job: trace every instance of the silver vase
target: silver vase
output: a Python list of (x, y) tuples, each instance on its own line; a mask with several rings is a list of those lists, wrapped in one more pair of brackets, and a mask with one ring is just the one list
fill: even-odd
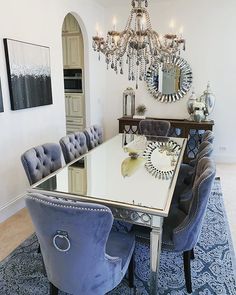
[(208, 81), (207, 88), (204, 92), (202, 96), (200, 97), (200, 101), (204, 103), (205, 105), (205, 117), (207, 118), (208, 115), (210, 115), (214, 108), (215, 104), (215, 97), (212, 92), (210, 88), (210, 85)]
[(205, 120), (205, 103), (204, 103), (198, 99), (197, 98), (194, 91), (193, 91), (191, 96), (189, 98), (187, 104), (187, 108), (188, 112), (190, 115), (189, 120), (193, 121), (200, 122)]

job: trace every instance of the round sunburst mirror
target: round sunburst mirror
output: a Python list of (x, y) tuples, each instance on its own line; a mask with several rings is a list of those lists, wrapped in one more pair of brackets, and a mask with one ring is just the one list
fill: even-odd
[(183, 97), (190, 89), (192, 84), (193, 77), (191, 68), (186, 60), (178, 56), (172, 56), (170, 57), (165, 57), (158, 61), (154, 64), (150, 66), (147, 72), (147, 76), (146, 80), (149, 92), (154, 96), (154, 98), (161, 102), (173, 102), (177, 101)]

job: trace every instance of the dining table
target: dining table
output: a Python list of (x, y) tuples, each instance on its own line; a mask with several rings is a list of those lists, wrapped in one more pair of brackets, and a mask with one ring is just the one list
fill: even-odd
[(112, 212), (114, 219), (127, 222), (136, 225), (150, 228), (150, 294), (154, 295), (158, 294), (157, 283), (161, 249), (163, 220), (168, 215), (179, 172), (187, 142), (187, 138), (167, 137), (149, 136), (120, 133), (66, 165), (30, 187), (28, 191), (41, 194), (85, 202), (89, 202), (101, 204), (109, 207)]

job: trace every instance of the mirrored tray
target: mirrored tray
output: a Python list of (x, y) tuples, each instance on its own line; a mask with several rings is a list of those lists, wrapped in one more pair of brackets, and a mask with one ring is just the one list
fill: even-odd
[(145, 166), (148, 172), (155, 177), (159, 179), (167, 180), (171, 178), (174, 172), (175, 167), (177, 160), (179, 154), (181, 149), (181, 146), (174, 141), (172, 140), (167, 141), (169, 142), (153, 142), (149, 143), (147, 147), (143, 153), (143, 156), (146, 160)]

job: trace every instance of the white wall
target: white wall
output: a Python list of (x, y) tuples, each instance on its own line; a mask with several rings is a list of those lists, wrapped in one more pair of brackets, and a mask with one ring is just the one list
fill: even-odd
[[(216, 97), (216, 106), (211, 116), (215, 121), (214, 129), (216, 138), (215, 143), (215, 156), (218, 161), (228, 162), (232, 161), (236, 162), (236, 143), (234, 127), (236, 102), (236, 89), (235, 85), (236, 77), (236, 61), (235, 57), (236, 45), (235, 33), (236, 21), (235, 15), (236, 7), (236, 0), (230, 0), (225, 1), (217, 0), (150, 0), (148, 11), (150, 12), (151, 20), (154, 29), (163, 34), (170, 32), (169, 25), (171, 19), (175, 20), (178, 28), (183, 25), (184, 29), (184, 36), (187, 42), (186, 47), (186, 51), (183, 55), (192, 67), (194, 79), (194, 88), (197, 95), (200, 95), (205, 89), (208, 81), (210, 81), (212, 89)], [(118, 132), (118, 123), (116, 119), (122, 116), (122, 92), (128, 86), (135, 88), (134, 84), (128, 82), (127, 75), (121, 76), (116, 74), (110, 69), (107, 74), (107, 84), (106, 107), (109, 111), (104, 119), (106, 127), (106, 136), (110, 137)], [(175, 103), (167, 104), (156, 101), (147, 91), (145, 83), (141, 81), (138, 91), (136, 91), (136, 105), (143, 102), (148, 108), (147, 116), (166, 118), (188, 118), (186, 106), (187, 99), (190, 94), (180, 101)], [(117, 29), (122, 30), (126, 23), (131, 6), (131, 1), (116, 1), (117, 5), (112, 1), (113, 6), (108, 7), (106, 23), (111, 25), (113, 16), (117, 17)], [(108, 27), (103, 29), (104, 33)]]
[[(87, 125), (94, 123), (102, 123), (103, 114), (102, 101), (105, 95), (105, 89), (104, 84), (105, 78), (103, 65), (97, 61), (97, 57), (92, 50), (92, 37), (95, 33), (96, 23), (103, 23), (104, 13), (104, 9), (92, 0), (49, 0), (20, 0), (7, 0), (9, 1), (0, 0), (0, 76), (2, 84), (2, 89), (4, 108), (4, 113), (0, 113), (0, 132), (1, 136), (0, 153), (0, 221), (5, 219), (9, 215), (23, 205), (23, 201), (17, 201), (25, 191), (29, 185), (20, 160), (21, 154), (26, 150), (34, 146), (47, 142), (58, 142), (61, 137), (65, 135), (65, 107), (63, 81), (62, 49), (61, 32), (63, 20), (67, 13), (72, 12), (79, 22), (82, 29), (85, 46), (85, 62), (87, 118)], [(9, 38), (46, 46), (50, 47), (51, 68), (53, 105), (39, 107), (15, 111), (10, 111), (10, 103), (6, 69), (5, 57), (2, 38)]]

